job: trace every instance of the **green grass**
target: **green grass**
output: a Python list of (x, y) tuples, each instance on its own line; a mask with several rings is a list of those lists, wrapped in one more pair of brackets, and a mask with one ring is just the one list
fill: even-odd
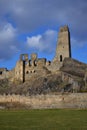
[(59, 110), (56, 109), (52, 110), (14, 110), (0, 110), (0, 130), (87, 130), (87, 110), (72, 110), (62, 109), (64, 110), (57, 109)]

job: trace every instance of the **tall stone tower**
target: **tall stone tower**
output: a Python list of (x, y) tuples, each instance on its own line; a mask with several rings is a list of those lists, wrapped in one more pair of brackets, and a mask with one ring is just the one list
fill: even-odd
[(29, 66), (28, 54), (22, 54), (20, 55), (20, 59), (21, 60), (17, 61), (15, 69), (15, 79), (22, 82), (25, 82), (25, 65), (28, 64)]
[(70, 39), (70, 34), (68, 26), (63, 26), (65, 27), (61, 27), (58, 35), (58, 39), (56, 51), (56, 55), (53, 61), (57, 61), (62, 62), (63, 61), (65, 57), (71, 57), (71, 52)]

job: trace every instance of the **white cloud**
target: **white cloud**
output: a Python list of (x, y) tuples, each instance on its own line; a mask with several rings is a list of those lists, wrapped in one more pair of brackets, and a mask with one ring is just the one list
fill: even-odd
[(27, 40), (26, 40), (28, 48), (35, 49), (38, 51), (41, 51), (42, 53), (42, 51), (50, 53), (50, 52), (54, 51), (57, 39), (57, 31), (51, 30), (47, 30), (46, 32), (41, 35), (34, 36), (30, 37), (27, 37)]
[(29, 47), (30, 47), (39, 48), (37, 47), (41, 48), (40, 45), (41, 47), (40, 40), (42, 36), (40, 35), (36, 35), (38, 36), (27, 37), (27, 43)]
[(0, 30), (0, 59), (7, 59), (11, 57), (12, 57), (13, 54), (17, 51), (18, 51), (17, 46), (16, 35), (17, 37), (17, 30), (9, 23), (4, 24), (3, 26)]
[(5, 43), (3, 44), (6, 44), (7, 40), (8, 42), (13, 40), (15, 38), (16, 34), (16, 29), (14, 29), (10, 23), (7, 23), (7, 24), (3, 26), (2, 30), (0, 30), (0, 41), (2, 41), (4, 43), (0, 43), (1, 44)]

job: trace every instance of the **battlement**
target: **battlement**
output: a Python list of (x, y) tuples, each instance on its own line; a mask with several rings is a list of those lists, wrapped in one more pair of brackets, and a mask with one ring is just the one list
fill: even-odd
[(59, 33), (62, 32), (69, 31), (69, 29), (67, 25), (63, 26), (65, 27), (61, 27)]

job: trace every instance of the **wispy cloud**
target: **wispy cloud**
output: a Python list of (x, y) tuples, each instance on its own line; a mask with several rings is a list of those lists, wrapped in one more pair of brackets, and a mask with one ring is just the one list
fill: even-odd
[(31, 36), (33, 37), (27, 37), (27, 40), (26, 40), (28, 48), (35, 49), (40, 52), (41, 51), (42, 52), (43, 51), (48, 53), (52, 53), (54, 51), (57, 40), (57, 31), (51, 30), (47, 30), (46, 32), (41, 35)]
[(6, 59), (11, 58), (16, 51), (18, 51), (17, 46), (16, 35), (17, 37), (16, 29), (14, 28), (13, 27), (10, 23), (6, 23), (2, 28), (0, 31), (0, 59)]

